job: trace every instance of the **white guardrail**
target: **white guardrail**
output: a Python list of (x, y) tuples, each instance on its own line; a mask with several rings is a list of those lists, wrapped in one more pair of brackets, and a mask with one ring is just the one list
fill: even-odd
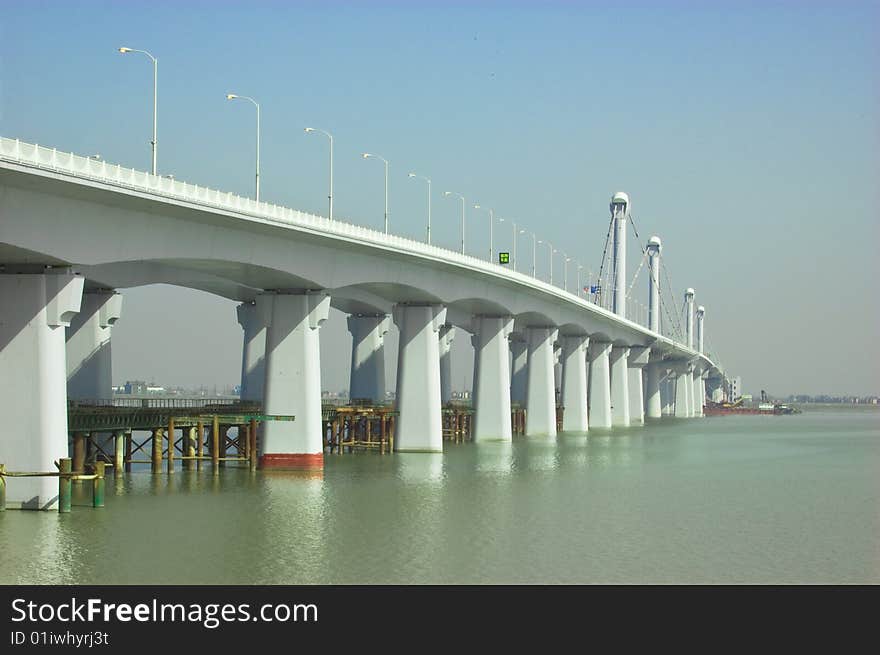
[(624, 319), (584, 298), (530, 276), (491, 262), (444, 248), (347, 222), (328, 218), (214, 189), (109, 163), (105, 161), (73, 154), (0, 136), (0, 159), (141, 192), (236, 213), (259, 219), (348, 239), (357, 239), (384, 248), (463, 265), (497, 276), (503, 276), (534, 287), (580, 305), (588, 304), (592, 310), (619, 321), (623, 320), (647, 329), (647, 312), (628, 312), (632, 317)]

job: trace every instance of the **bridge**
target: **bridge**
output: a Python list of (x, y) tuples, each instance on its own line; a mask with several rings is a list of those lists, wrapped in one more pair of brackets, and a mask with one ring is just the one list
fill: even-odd
[[(473, 388), (474, 440), (511, 440), (510, 402), (526, 406), (526, 435), (556, 435), (556, 368), (559, 363), (564, 432), (626, 427), (669, 414), (681, 418), (701, 416), (706, 391), (720, 388), (724, 371), (704, 352), (703, 307), (695, 311), (693, 289), (687, 289), (684, 340), (672, 338), (661, 326), (660, 239), (652, 237), (643, 253), (648, 264), (648, 304), (644, 324), (627, 313), (626, 224), (631, 212), (628, 195), (616, 192), (611, 201), (611, 280), (610, 307), (496, 263), (402, 237), (4, 137), (0, 141), (0, 377), (3, 381), (0, 408), (9, 429), (0, 438), (0, 456), (10, 470), (51, 470), (53, 461), (67, 454), (66, 400), (110, 397), (110, 349), (112, 326), (121, 317), (121, 289), (160, 282), (202, 290), (239, 302), (237, 318), (243, 329), (241, 399), (259, 401), (266, 414), (296, 416), (296, 421), (264, 424), (260, 447), (262, 468), (322, 468), (320, 330), (331, 306), (346, 313), (352, 338), (350, 396), (378, 400), (385, 399), (384, 339), (392, 319), (400, 331), (395, 404), (399, 413), (394, 446), (396, 451), (442, 452), (441, 407), (451, 398), (449, 349), (459, 330), (469, 334), (475, 350)], [(52, 482), (36, 480), (10, 488), (9, 503), (46, 509), (56, 501)], [(198, 323), (198, 316), (156, 316), (157, 324)]]

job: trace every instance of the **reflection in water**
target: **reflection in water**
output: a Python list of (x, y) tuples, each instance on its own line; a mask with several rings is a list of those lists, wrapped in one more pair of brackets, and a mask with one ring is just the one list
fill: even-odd
[(653, 423), (636, 430), (540, 438), (518, 437), (512, 442), (446, 444), (443, 455), (365, 453), (327, 456), (323, 475), (257, 472), (230, 465), (215, 477), (209, 466), (199, 471), (152, 475), (147, 466), (109, 482), (105, 509), (91, 509), (89, 484), (76, 487), (72, 513), (9, 511), (0, 514), (0, 584), (88, 583), (129, 584), (600, 582), (880, 582), (880, 562), (875, 558), (880, 537), (876, 472), (880, 466), (880, 414), (812, 413), (766, 421), (750, 416)]
[(241, 527), (250, 538), (251, 560), (254, 564), (252, 581), (257, 584), (290, 584), (307, 580), (322, 581), (327, 572), (326, 551), (329, 546), (325, 526), (327, 511), (324, 494), (325, 482), (322, 475), (316, 475), (312, 472), (284, 472), (278, 471), (259, 480), (255, 510), (247, 516)]
[(407, 483), (438, 483), (442, 481), (444, 476), (444, 453), (396, 453), (393, 458), (395, 475), (401, 481)]
[(482, 473), (490, 473), (506, 475), (511, 474), (513, 467), (513, 446), (512, 442), (494, 441), (474, 443), (476, 471)]
[(552, 436), (538, 436), (534, 437), (525, 437), (519, 440), (517, 455), (515, 461), (517, 468), (526, 471), (552, 471), (558, 467), (558, 457), (557, 438)]

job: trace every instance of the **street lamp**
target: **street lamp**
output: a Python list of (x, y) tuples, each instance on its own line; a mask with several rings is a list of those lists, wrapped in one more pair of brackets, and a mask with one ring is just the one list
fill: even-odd
[(533, 231), (531, 234), (533, 239), (532, 275), (533, 278), (537, 279), (536, 274), (536, 235)]
[(583, 266), (580, 264), (577, 265), (577, 294), (579, 298), (582, 292), (581, 279), (581, 271), (583, 270)]
[(564, 258), (563, 264), (564, 268), (563, 273), (563, 288), (567, 293), (567, 275), (568, 263), (572, 260), (567, 254), (563, 252), (563, 260)]
[[(493, 260), (493, 238), (494, 216), (494, 210), (491, 208), (487, 209), (489, 220), (489, 262), (491, 263)], [(481, 205), (475, 203), (474, 208), (477, 209), (481, 209)]]
[(427, 226), (426, 243), (430, 245), (431, 241), (431, 179), (411, 172), (407, 174), (409, 178), (418, 178), (427, 181)]
[(553, 278), (553, 256), (554, 252), (556, 252), (552, 244), (548, 241), (538, 240), (538, 243), (547, 243), (549, 250), (549, 268), (550, 266), (549, 275), (549, 282), (552, 286)]
[(307, 133), (319, 132), (327, 136), (329, 140), (329, 192), (328, 196), (329, 206), (329, 220), (333, 221), (333, 136), (328, 132), (321, 129), (308, 127), (303, 130)]
[(461, 201), (461, 253), (464, 255), (465, 251), (465, 198), (460, 194), (449, 191), (445, 191), (443, 196), (448, 197), (453, 196), (458, 197)]
[(241, 99), (250, 101), (256, 108), (256, 172), (255, 176), (256, 186), (256, 201), (260, 202), (260, 116), (260, 105), (252, 98), (231, 93), (227, 93), (226, 98), (228, 100)]
[(364, 159), (375, 158), (384, 162), (384, 174), (385, 196), (384, 230), (387, 235), (389, 232), (389, 210), (388, 187), (388, 178), (389, 162), (381, 156), (369, 153), (363, 153), (362, 156)]
[(134, 52), (143, 54), (150, 58), (153, 62), (154, 74), (153, 112), (153, 134), (151, 143), (152, 151), (152, 174), (157, 176), (157, 85), (158, 65), (157, 60), (149, 51), (134, 49), (126, 47), (121, 47), (117, 50), (123, 54)]

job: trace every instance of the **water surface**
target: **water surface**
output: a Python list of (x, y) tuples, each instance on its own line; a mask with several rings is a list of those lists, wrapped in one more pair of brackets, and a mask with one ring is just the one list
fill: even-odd
[(255, 473), (228, 467), (216, 478), (209, 470), (156, 475), (141, 471), (107, 481), (106, 508), (92, 510), (86, 490), (78, 491), (72, 513), (8, 511), (0, 515), (0, 583), (233, 583), (879, 583), (880, 576), (880, 412), (869, 408), (844, 411), (814, 410), (793, 417), (736, 416), (664, 421), (640, 428), (549, 439), (517, 437), (512, 444), (447, 444), (444, 454), (326, 455), (324, 476)]

